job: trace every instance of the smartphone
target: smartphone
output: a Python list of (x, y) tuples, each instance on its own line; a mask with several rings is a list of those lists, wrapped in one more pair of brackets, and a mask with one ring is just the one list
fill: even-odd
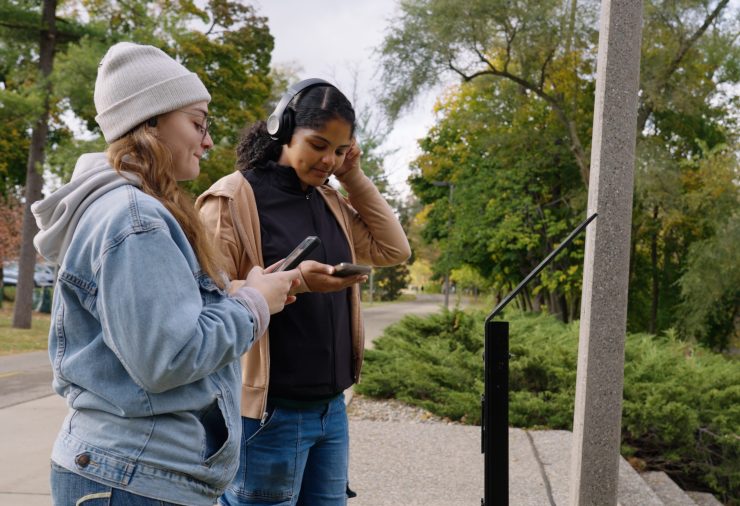
[(279, 272), (292, 269), (298, 266), (321, 242), (317, 236), (308, 236), (286, 257), (278, 267), (273, 270), (273, 272)]
[(371, 267), (370, 266), (354, 264), (345, 262), (343, 262), (335, 266), (334, 265), (335, 270), (333, 275), (339, 277), (346, 277), (356, 275), (369, 275), (371, 271)]

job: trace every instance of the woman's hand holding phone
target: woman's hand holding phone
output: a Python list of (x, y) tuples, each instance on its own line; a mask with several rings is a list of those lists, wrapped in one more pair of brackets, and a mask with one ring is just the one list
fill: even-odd
[(356, 275), (344, 277), (335, 276), (333, 266), (310, 260), (306, 260), (301, 263), (298, 268), (300, 271), (307, 289), (313, 292), (331, 292), (344, 289), (354, 284), (363, 282), (367, 280), (367, 275)]
[(300, 272), (296, 269), (273, 273), (265, 273), (261, 267), (255, 266), (249, 273), (244, 284), (257, 290), (264, 296), (269, 308), (270, 314), (274, 314), (280, 312), (287, 305), (295, 301), (297, 297), (290, 295), (290, 291), (295, 288), (300, 284)]
[(371, 272), (371, 267), (366, 265), (360, 265), (347, 262), (342, 262), (334, 267), (334, 271), (333, 275), (340, 277), (347, 277), (355, 275), (369, 275)]

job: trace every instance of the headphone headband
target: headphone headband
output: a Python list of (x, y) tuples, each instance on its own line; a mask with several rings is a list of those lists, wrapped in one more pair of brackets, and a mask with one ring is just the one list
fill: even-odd
[(267, 118), (267, 131), (273, 140), (279, 141), (283, 144), (287, 143), (292, 135), (293, 126), (291, 121), (292, 116), (288, 106), (295, 96), (307, 89), (316, 86), (324, 85), (334, 87), (331, 83), (319, 78), (310, 78), (291, 85), (281, 98), (272, 114)]

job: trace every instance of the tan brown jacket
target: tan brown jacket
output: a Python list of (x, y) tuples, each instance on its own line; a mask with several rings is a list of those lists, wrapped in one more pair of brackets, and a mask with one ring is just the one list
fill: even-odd
[[(338, 179), (349, 195), (347, 199), (329, 185), (323, 185), (317, 189), (346, 235), (350, 248), (353, 262), (377, 266), (395, 265), (406, 260), (411, 252), (405, 233), (390, 207), (374, 185), (361, 171), (356, 170)], [(250, 185), (241, 173), (237, 171), (219, 180), (197, 200), (196, 204), (207, 231), (226, 258), (225, 270), (230, 279), (244, 279), (254, 265), (265, 267), (261, 249), (260, 227), (254, 194)], [(242, 358), (242, 416), (259, 419), (265, 414), (269, 377), (269, 331)], [(364, 351), (364, 331), (360, 306), (359, 285), (353, 285), (350, 305), (355, 382), (359, 380)]]

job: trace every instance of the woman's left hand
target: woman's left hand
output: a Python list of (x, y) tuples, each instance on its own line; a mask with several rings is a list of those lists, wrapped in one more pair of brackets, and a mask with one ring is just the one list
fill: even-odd
[(300, 263), (298, 269), (301, 273), (303, 282), (306, 288), (313, 292), (332, 292), (341, 290), (347, 288), (356, 283), (364, 283), (367, 279), (367, 275), (359, 275), (344, 277), (334, 276), (334, 267), (329, 265), (310, 260), (307, 260)]
[(350, 146), (345, 156), (344, 161), (340, 167), (333, 172), (336, 177), (341, 177), (350, 172), (356, 170), (360, 170), (360, 161), (362, 152), (357, 144), (356, 139), (353, 138)]

